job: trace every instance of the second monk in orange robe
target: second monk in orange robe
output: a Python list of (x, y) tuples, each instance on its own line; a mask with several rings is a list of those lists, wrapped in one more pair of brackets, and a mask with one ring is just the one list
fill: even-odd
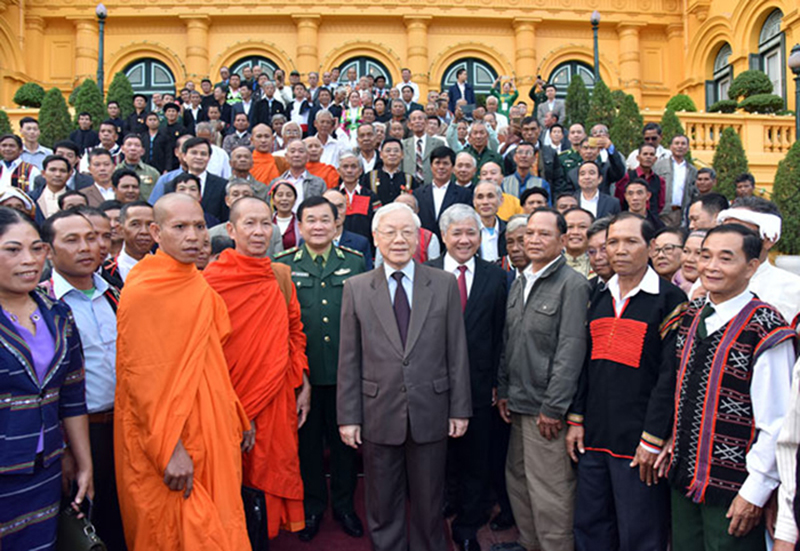
[(310, 397), (310, 387), (307, 377), (306, 338), (302, 330), (301, 313), (289, 268), (280, 264), (273, 264), (266, 255), (272, 232), (271, 212), (267, 203), (257, 198), (242, 198), (232, 206), (228, 228), (237, 248), (224, 251), (219, 260), (209, 265), (203, 273), (210, 286), (219, 293), (227, 305), (233, 331), (224, 348), (232, 382), (255, 431), (255, 444), (244, 455), (244, 483), (263, 490), (266, 496), (270, 538), (274, 538), (281, 527), (293, 532), (305, 527), (304, 496), (298, 456), (298, 427), (305, 423)]

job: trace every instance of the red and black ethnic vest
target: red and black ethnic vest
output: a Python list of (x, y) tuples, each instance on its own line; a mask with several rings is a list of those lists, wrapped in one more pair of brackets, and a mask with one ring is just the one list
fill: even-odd
[(726, 325), (702, 339), (698, 336), (699, 315), (707, 300), (703, 297), (692, 302), (684, 315), (678, 333), (676, 352), (679, 362), (675, 395), (674, 453), (670, 471), (670, 483), (694, 502), (728, 507), (747, 477), (746, 457), (757, 435), (750, 391), (753, 369), (760, 355), (780, 343), (795, 338), (796, 334), (773, 306), (754, 298)]
[[(20, 189), (26, 193), (33, 188), (33, 183), (31, 177), (31, 173), (34, 165), (23, 161), (12, 171), (10, 178), (11, 186)], [(5, 165), (2, 170), (6, 170)]]

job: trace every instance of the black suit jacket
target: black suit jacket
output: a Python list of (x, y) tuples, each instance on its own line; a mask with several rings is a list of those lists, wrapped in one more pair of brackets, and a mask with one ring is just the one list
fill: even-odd
[[(248, 114), (248, 119), (251, 129), (254, 125), (254, 122), (256, 118), (256, 113), (258, 101), (254, 100), (251, 100), (250, 110)], [(236, 115), (239, 113), (244, 113), (244, 107), (242, 103), (237, 103), (232, 106), (231, 118), (230, 123), (232, 128)]]
[[(439, 224), (439, 217), (436, 216), (432, 190), (434, 184), (428, 184), (414, 191), (413, 193), (418, 202), (419, 210), (419, 217), (422, 223), (422, 227), (434, 233), (439, 240), (440, 244), (443, 244), (440, 233)], [(450, 182), (445, 195), (439, 212), (439, 216), (450, 206), (457, 203), (461, 203), (472, 206), (472, 190)]]
[(369, 241), (363, 236), (343, 229), (338, 245), (357, 251), (363, 254), (365, 262), (366, 271), (373, 270), (373, 260)]
[(453, 84), (449, 89), (448, 109), (451, 113), (455, 113), (457, 99), (465, 99), (468, 104), (476, 104), (476, 99), (473, 85), (466, 81), (464, 91), (464, 96), (461, 95), (461, 91), (457, 84)]
[[(612, 155), (609, 155), (609, 161), (604, 163), (599, 163), (601, 172), (603, 179), (599, 188), (602, 193), (610, 194), (611, 184), (614, 184), (624, 176), (626, 172), (626, 168), (620, 153), (616, 152)], [(567, 175), (567, 185), (570, 188), (565, 190), (570, 192), (579, 190), (578, 179), (579, 166), (572, 169)]]
[(315, 102), (311, 107), (309, 113), (308, 135), (313, 136), (317, 134), (317, 130), (315, 124), (315, 119), (316, 115), (319, 111), (327, 109), (335, 119), (339, 119), (341, 116), (341, 108), (334, 109), (336, 106), (331, 102), (327, 107), (323, 107), (319, 102)]
[[(496, 379), (503, 343), (503, 331), (505, 322), (506, 302), (508, 289), (506, 272), (499, 267), (476, 257), (474, 277), (464, 313), (464, 319), (467, 341), (470, 370), (471, 391), (473, 408), (492, 407), (492, 388), (496, 386)], [(425, 263), (435, 268), (444, 269), (444, 255)]]
[[(596, 218), (600, 218), (611, 215), (615, 215), (621, 211), (620, 203), (618, 199), (600, 191), (599, 195)], [(574, 194), (580, 205), (580, 190)]]
[[(226, 222), (229, 217), (229, 210), (225, 202), (225, 189), (227, 184), (227, 180), (207, 172), (205, 181), (203, 188), (201, 203), (204, 213), (208, 214), (216, 218), (220, 222)], [(165, 185), (165, 191), (168, 193), (174, 191), (176, 178), (172, 180)]]
[(151, 142), (149, 132), (141, 134), (142, 141), (145, 152), (142, 158), (143, 162), (155, 168), (161, 173), (167, 170), (169, 160), (174, 156), (174, 147), (173, 143), (163, 131), (159, 130), (156, 135), (151, 146)]
[(285, 114), (285, 108), (283, 104), (275, 98), (273, 97), (272, 105), (270, 106), (269, 100), (263, 98), (255, 102), (254, 109), (251, 109), (251, 128), (258, 124), (264, 124), (271, 125), (272, 117), (276, 114)]
[(184, 125), (190, 134), (195, 135), (196, 133), (196, 123), (208, 121), (208, 117), (202, 105), (201, 105), (197, 115), (196, 120), (190, 109), (185, 109), (184, 112), (183, 119)]

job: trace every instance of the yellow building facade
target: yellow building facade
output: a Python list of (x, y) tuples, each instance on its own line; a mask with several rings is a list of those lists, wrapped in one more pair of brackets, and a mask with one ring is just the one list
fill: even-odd
[[(180, 88), (186, 81), (217, 77), (222, 65), (235, 68), (254, 63), (307, 73), (353, 64), (362, 72), (385, 73), (391, 82), (399, 82), (401, 68), (408, 67), (423, 90), (441, 87), (453, 78), (456, 67), (465, 66), (484, 89), (488, 80), (499, 75), (514, 75), (524, 98), (537, 75), (566, 85), (570, 76), (578, 73), (591, 80), (593, 53), (590, 13), (598, 9), (602, 17), (599, 29), (600, 75), (609, 86), (633, 94), (643, 109), (659, 109), (678, 91), (690, 94), (701, 111), (727, 86), (726, 79), (752, 67), (767, 71), (790, 109), (794, 109), (794, 85), (786, 61), (793, 44), (800, 42), (800, 14), (797, 0), (506, 0), (443, 0), (436, 2), (413, 0), (296, 0), (292, 2), (209, 0), (109, 0), (105, 32), (105, 63), (106, 87), (116, 71), (128, 71), (138, 89)], [(33, 80), (48, 88), (55, 86), (67, 93), (85, 77), (96, 77), (99, 31), (94, 4), (78, 0), (0, 0), (0, 104), (11, 108), (13, 93), (22, 83)]]

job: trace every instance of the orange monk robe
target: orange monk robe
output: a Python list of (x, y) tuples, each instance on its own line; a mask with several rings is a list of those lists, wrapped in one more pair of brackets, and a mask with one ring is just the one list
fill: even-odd
[[(209, 265), (203, 273), (210, 286), (220, 295), (227, 305), (233, 331), (224, 348), (232, 383), (249, 419), (256, 421), (256, 442), (252, 451), (244, 455), (244, 484), (264, 490), (266, 496), (270, 538), (277, 536), (280, 527), (295, 532), (305, 527), (304, 495), (298, 455), (298, 424), (295, 389), (303, 384), (303, 371), (307, 372), (306, 341), (301, 320), (301, 313), (289, 267), (271, 262), (269, 258), (251, 258), (230, 249), (223, 252), (218, 261)], [(279, 286), (274, 272), (283, 271), (291, 293), (289, 305)]]
[(333, 189), (339, 187), (339, 174), (335, 167), (329, 164), (318, 162), (308, 162), (306, 166), (308, 172), (313, 175), (318, 177), (324, 180), (328, 189)]
[(256, 150), (252, 152), (253, 160), (253, 166), (250, 173), (255, 179), (269, 186), (273, 179), (279, 177), (281, 173), (276, 165), (276, 161), (271, 153), (262, 153)]
[[(242, 432), (250, 426), (231, 383), (221, 343), (230, 334), (230, 323), (224, 302), (209, 286), (194, 265), (181, 264), (160, 250), (145, 258), (129, 273), (118, 310), (117, 377), (114, 425), (115, 462), (119, 497), (127, 545), (131, 551), (237, 551), (250, 548), (241, 496), (242, 473), (241, 450)], [(180, 438), (193, 461), (194, 470), (193, 491), (186, 500), (183, 491), (171, 491), (164, 483), (164, 472)]]

